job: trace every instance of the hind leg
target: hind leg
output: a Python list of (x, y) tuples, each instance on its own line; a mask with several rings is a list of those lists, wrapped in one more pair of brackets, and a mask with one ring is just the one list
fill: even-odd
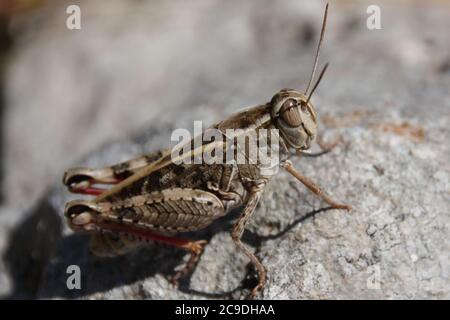
[(111, 256), (124, 254), (142, 244), (149, 243), (156, 243), (163, 244), (179, 248), (189, 252), (190, 256), (187, 262), (172, 276), (168, 279), (173, 285), (178, 286), (178, 281), (182, 278), (191, 273), (198, 261), (203, 251), (206, 240), (192, 240), (171, 235), (165, 235), (157, 233), (153, 231), (120, 224), (104, 222), (99, 222), (97, 225), (99, 229), (109, 230), (109, 232), (94, 233), (90, 244), (91, 252), (98, 256)]
[(262, 263), (259, 260), (241, 240), (245, 227), (247, 223), (253, 214), (261, 196), (264, 186), (265, 185), (262, 185), (254, 187), (249, 191), (250, 195), (248, 201), (243, 210), (240, 216), (233, 227), (231, 235), (234, 242), (238, 249), (248, 257), (254, 266), (258, 274), (259, 279), (258, 283), (251, 291), (249, 297), (254, 298), (258, 292), (263, 290), (265, 285), (266, 279), (266, 270)]
[(193, 241), (188, 239), (180, 238), (173, 236), (165, 236), (150, 231), (140, 232), (136, 235), (131, 228), (124, 233), (119, 232), (117, 233), (103, 232), (93, 233), (90, 244), (90, 249), (93, 254), (100, 257), (111, 257), (125, 254), (147, 243), (152, 242), (173, 246), (189, 252), (190, 255), (188, 260), (173, 276), (169, 276), (168, 279), (173, 285), (178, 286), (178, 281), (192, 272), (198, 261), (203, 251), (204, 245), (208, 242), (204, 240)]
[[(154, 241), (182, 248), (190, 252), (191, 257), (184, 267), (173, 277), (172, 282), (176, 283), (178, 279), (190, 272), (195, 265), (203, 250), (204, 241), (194, 241), (174, 236), (179, 233), (202, 229), (211, 223), (214, 219), (223, 215), (224, 211), (223, 203), (213, 194), (203, 190), (186, 188), (175, 188), (175, 189), (159, 191), (130, 197), (124, 201), (106, 201), (102, 202), (97, 199), (93, 200), (74, 200), (67, 203), (64, 212), (70, 228), (75, 231), (95, 233), (99, 232), (122, 236), (133, 242), (138, 242), (142, 243)], [(112, 236), (96, 237), (95, 247), (100, 254), (107, 255), (115, 252), (108, 252), (108, 246)], [(126, 239), (119, 239), (120, 241), (113, 242), (112, 249), (118, 248), (117, 253), (126, 252), (127, 248)]]
[(97, 196), (105, 191), (104, 189), (93, 187), (93, 185), (98, 184), (108, 185), (109, 184), (116, 184), (132, 175), (137, 171), (142, 168), (153, 163), (162, 158), (167, 154), (167, 150), (154, 152), (140, 157), (107, 167), (95, 169), (87, 168), (73, 168), (66, 171), (63, 178), (63, 182), (71, 192), (85, 194), (93, 195)]

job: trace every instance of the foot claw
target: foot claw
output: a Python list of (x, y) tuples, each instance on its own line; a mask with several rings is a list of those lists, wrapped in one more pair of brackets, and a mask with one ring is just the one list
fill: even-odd
[(179, 281), (178, 281), (181, 276), (181, 274), (180, 276), (178, 271), (174, 276), (168, 276), (168, 281), (176, 288), (180, 287), (179, 286)]
[(343, 204), (339, 204), (332, 207), (336, 209), (341, 209), (349, 211), (352, 210), (352, 206), (350, 205)]
[(251, 291), (248, 296), (248, 299), (253, 299), (257, 297), (259, 293), (260, 294), (261, 293), (264, 286), (261, 282), (260, 284), (259, 284), (251, 290)]
[(197, 241), (188, 243), (186, 247), (185, 248), (189, 250), (195, 254), (195, 255), (199, 255), (203, 250), (204, 245), (208, 242), (205, 240), (201, 240)]
[(169, 277), (169, 281), (176, 287), (180, 286), (179, 285), (178, 280), (190, 273), (194, 267), (198, 260), (198, 259), (202, 252), (204, 245), (208, 242), (205, 240), (199, 240), (197, 241), (190, 242), (183, 246), (182, 247), (190, 251), (191, 255), (189, 259), (186, 263), (181, 270), (177, 271), (174, 276)]

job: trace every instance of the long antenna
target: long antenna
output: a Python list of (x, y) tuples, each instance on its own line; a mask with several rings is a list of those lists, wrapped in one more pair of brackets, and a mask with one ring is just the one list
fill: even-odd
[(325, 72), (326, 71), (329, 64), (330, 63), (326, 63), (318, 78), (318, 79), (312, 89), (306, 101), (306, 103), (307, 105), (312, 95), (318, 86)]
[(325, 31), (329, 5), (327, 2), (326, 6), (323, 20), (321, 32), (319, 41), (315, 57), (315, 60), (311, 76), (307, 87), (305, 91), (305, 95), (307, 94), (310, 87), (314, 78), (314, 77), (318, 63), (319, 56)]

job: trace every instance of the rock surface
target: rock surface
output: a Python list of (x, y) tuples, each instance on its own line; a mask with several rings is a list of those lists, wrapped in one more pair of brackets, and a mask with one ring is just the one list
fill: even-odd
[[(194, 120), (203, 120), (206, 125), (223, 118), (242, 107), (267, 101), (282, 87), (304, 88), (307, 83), (324, 5), (316, 1), (286, 1), (276, 4), (257, 0), (241, 4), (216, 1), (131, 2), (113, 1), (107, 7), (100, 2), (82, 1), (83, 22), (81, 31), (71, 31), (56, 25), (65, 19), (65, 4), (41, 9), (31, 22), (17, 22), (19, 31), (5, 81), (4, 203), (0, 211), (0, 296), (14, 298), (163, 299), (243, 297), (254, 282), (254, 273), (245, 257), (235, 249), (229, 233), (238, 211), (192, 236), (210, 240), (192, 276), (175, 289), (165, 278), (188, 257), (182, 251), (167, 247), (150, 247), (122, 257), (102, 259), (89, 255), (86, 236), (69, 232), (62, 217), (63, 203), (76, 197), (65, 191), (60, 181), (63, 170), (70, 166), (103, 166), (169, 145), (171, 130), (182, 127), (192, 130)], [(320, 118), (319, 130), (326, 141), (342, 140), (332, 152), (318, 158), (294, 159), (295, 167), (327, 190), (335, 198), (354, 206), (351, 212), (328, 210), (323, 203), (283, 171), (271, 181), (244, 237), (268, 270), (269, 278), (262, 299), (450, 298), (450, 146), (450, 75), (448, 50), (450, 39), (441, 36), (450, 26), (450, 12), (439, 6), (397, 5), (381, 2), (383, 30), (368, 30), (365, 23), (367, 3), (333, 4), (321, 60), (332, 63), (313, 100)], [(67, 290), (67, 266), (79, 265), (82, 272), (82, 290)], [(32, 32), (33, 23), (40, 26)]]

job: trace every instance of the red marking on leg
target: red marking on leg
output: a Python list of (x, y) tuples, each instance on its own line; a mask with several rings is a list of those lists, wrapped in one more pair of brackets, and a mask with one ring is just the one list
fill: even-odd
[(87, 187), (89, 188), (78, 189), (74, 189), (70, 190), (71, 192), (76, 193), (90, 195), (96, 196), (100, 195), (107, 190), (105, 189), (96, 188), (92, 187)]
[(176, 286), (178, 286), (178, 280), (192, 271), (196, 264), (203, 250), (203, 246), (207, 243), (205, 240), (195, 241), (158, 234), (142, 228), (106, 221), (98, 220), (94, 224), (101, 229), (136, 236), (141, 240), (150, 240), (170, 245), (190, 251), (190, 257), (188, 261), (181, 270), (178, 271), (173, 277), (169, 277), (169, 280)]
[(186, 249), (192, 251), (197, 251), (194, 243), (197, 243), (191, 240), (161, 235), (141, 228), (113, 223), (103, 221), (99, 221), (95, 224), (102, 229), (117, 232), (121, 232), (136, 236), (142, 239), (147, 240), (155, 241)]
[[(93, 185), (114, 185), (119, 183), (128, 177), (124, 176), (117, 176), (111, 177), (107, 179), (101, 180), (103, 179), (95, 179), (93, 176), (88, 179), (76, 179), (77, 176), (74, 176), (70, 179), (81, 180), (76, 182), (71, 183), (67, 182), (68, 187), (70, 192), (74, 193), (99, 196), (108, 189), (93, 187)], [(79, 175), (84, 177), (86, 175)]]

